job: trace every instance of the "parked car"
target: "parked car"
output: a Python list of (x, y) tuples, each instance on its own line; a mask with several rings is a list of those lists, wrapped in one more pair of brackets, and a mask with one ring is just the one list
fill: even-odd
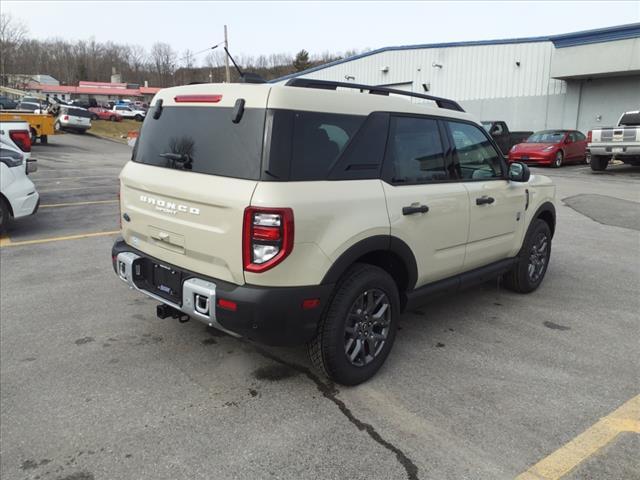
[(555, 187), (549, 178), (531, 174), (524, 163), (507, 163), (486, 130), (454, 101), (406, 91), (403, 95), (434, 101), (435, 105), (412, 103), (398, 97), (367, 94), (386, 90), (381, 87), (295, 78), (286, 85), (210, 84), (165, 88), (156, 95), (130, 160), (119, 175), (122, 236), (112, 247), (113, 270), (127, 285), (158, 301), (157, 316), (197, 320), (235, 335), (274, 345), (308, 344), (310, 356), (315, 366), (339, 384), (359, 384), (374, 375), (391, 351), (401, 311), (414, 309), (437, 293), (450, 292), (503, 275), (505, 287), (527, 294), (540, 286), (549, 262), (555, 222)]
[(98, 107), (97, 101), (93, 98), (89, 98), (88, 100), (82, 100), (78, 99), (72, 100), (68, 103), (68, 105), (81, 108), (88, 109), (94, 107)]
[(615, 158), (627, 164), (636, 165), (640, 165), (640, 111), (629, 111), (622, 114), (618, 122), (616, 127), (599, 128), (588, 132), (588, 151), (589, 159), (592, 170), (597, 171), (601, 171), (606, 169), (611, 159)]
[(23, 120), (13, 120), (0, 117), (2, 121), (0, 131), (0, 144), (4, 145), (8, 145), (13, 148), (16, 148), (22, 152), (27, 162), (30, 158), (31, 154), (32, 141), (31, 128), (28, 122)]
[(513, 145), (520, 143), (534, 133), (531, 131), (510, 131), (505, 121), (481, 121), (482, 125), (494, 140), (504, 155), (508, 155), (509, 152)]
[(112, 111), (120, 114), (123, 118), (128, 119), (134, 119), (137, 121), (143, 121), (146, 115), (146, 111), (137, 109), (131, 106), (123, 104), (117, 104), (113, 106)]
[(16, 108), (17, 102), (13, 100), (6, 96), (0, 96), (0, 109), (4, 109), (5, 110), (10, 109), (14, 109)]
[(91, 113), (91, 120), (97, 120), (99, 119), (104, 120), (115, 121), (119, 122), (122, 121), (122, 117), (119, 113), (100, 107), (91, 107), (87, 110)]
[(55, 130), (72, 131), (79, 133), (84, 133), (91, 128), (91, 114), (88, 110), (77, 107), (67, 106), (60, 106), (59, 113), (55, 123)]
[(28, 171), (35, 171), (37, 165), (33, 162), (27, 162), (24, 153), (19, 149), (4, 143), (0, 143), (0, 232), (5, 230), (10, 220), (24, 217), (36, 213), (39, 205), (39, 195), (33, 183), (27, 176)]
[(40, 112), (43, 108), (46, 108), (45, 104), (22, 101), (20, 101), (16, 106), (15, 110), (24, 111), (34, 112), (36, 111)]
[(578, 131), (572, 130), (543, 130), (535, 133), (528, 138), (523, 142), (513, 146), (509, 152), (509, 162), (518, 161), (530, 164), (546, 165), (556, 167), (556, 168), (569, 163), (585, 163), (586, 155), (587, 140), (585, 135)]

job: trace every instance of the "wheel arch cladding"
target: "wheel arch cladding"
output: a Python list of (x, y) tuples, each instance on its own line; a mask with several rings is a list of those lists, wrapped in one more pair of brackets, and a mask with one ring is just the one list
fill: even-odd
[(550, 202), (544, 202), (538, 209), (534, 215), (532, 219), (540, 219), (546, 222), (550, 228), (552, 239), (555, 233), (556, 219), (556, 213), (554, 205)]
[(348, 268), (355, 263), (366, 263), (380, 267), (388, 273), (397, 284), (399, 293), (413, 289), (417, 280), (417, 262), (410, 248), (404, 241), (392, 236), (378, 235), (360, 241), (350, 247), (335, 261), (322, 280), (322, 284), (336, 283)]

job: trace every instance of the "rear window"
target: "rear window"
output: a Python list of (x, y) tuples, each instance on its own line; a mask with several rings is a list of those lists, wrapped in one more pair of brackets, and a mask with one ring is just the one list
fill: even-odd
[(640, 126), (640, 112), (636, 113), (625, 113), (621, 118), (619, 122), (620, 127), (621, 126)]
[(75, 108), (69, 108), (65, 110), (67, 110), (67, 114), (70, 115), (78, 117), (87, 118), (91, 118), (91, 112), (90, 112), (86, 110)]
[(232, 123), (232, 108), (208, 107), (164, 107), (159, 118), (154, 120), (152, 113), (145, 119), (132, 157), (132, 161), (160, 167), (189, 170), (198, 173), (237, 178), (256, 180), (260, 178), (265, 113), (265, 109), (246, 109), (239, 123)]

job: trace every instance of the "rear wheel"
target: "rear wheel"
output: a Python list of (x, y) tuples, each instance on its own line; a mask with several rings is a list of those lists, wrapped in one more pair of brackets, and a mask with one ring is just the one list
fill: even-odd
[(98, 120), (99, 119), (98, 115), (94, 113), (94, 114), (91, 115), (91, 120), (94, 121)]
[(537, 289), (541, 283), (546, 273), (550, 257), (551, 249), (551, 231), (549, 225), (543, 220), (539, 219), (535, 219), (530, 226), (528, 231), (522, 248), (518, 256), (516, 263), (510, 271), (503, 276), (504, 286), (509, 289), (521, 293), (529, 293)]
[(140, 122), (144, 119), (143, 118), (141, 115), (137, 114), (138, 115), (135, 115), (134, 119), (139, 122)]
[(58, 121), (56, 121), (54, 125), (54, 127), (55, 131), (60, 132), (62, 129), (61, 123)]
[(592, 170), (595, 171), (603, 171), (607, 168), (609, 161), (609, 157), (603, 156), (591, 155), (590, 165)]
[(4, 198), (0, 197), (0, 233), (4, 233), (5, 231), (11, 216), (10, 211), (6, 202)]
[(552, 164), (554, 168), (558, 168), (562, 166), (564, 157), (564, 155), (562, 151), (558, 151), (554, 159), (553, 164)]
[(400, 308), (399, 295), (395, 282), (383, 269), (367, 264), (356, 264), (347, 271), (338, 284), (334, 295), (323, 316), (317, 335), (309, 344), (308, 349), (311, 360), (315, 367), (336, 382), (346, 385), (356, 385), (369, 379), (377, 372), (385, 361), (392, 347), (395, 337)]
[(109, 117), (109, 119), (111, 122), (115, 122), (116, 121), (116, 117), (112, 115), (112, 116)]

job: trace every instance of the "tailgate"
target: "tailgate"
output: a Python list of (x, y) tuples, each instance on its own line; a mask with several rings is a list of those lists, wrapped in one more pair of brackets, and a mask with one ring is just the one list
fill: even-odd
[(122, 221), (122, 235), (128, 244), (160, 260), (206, 276), (237, 284), (244, 284), (242, 257), (242, 231), (244, 210), (249, 204), (257, 181), (216, 176), (129, 162), (121, 172), (121, 214), (128, 214), (130, 221)]

